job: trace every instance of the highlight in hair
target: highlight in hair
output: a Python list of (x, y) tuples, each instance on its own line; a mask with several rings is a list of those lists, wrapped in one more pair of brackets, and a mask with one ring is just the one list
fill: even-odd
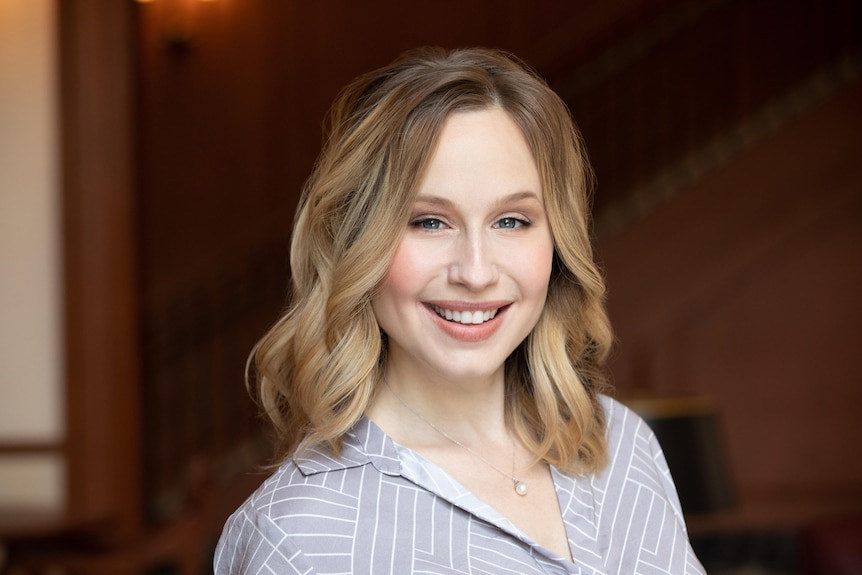
[(537, 457), (565, 471), (580, 473), (600, 469), (606, 461), (604, 415), (596, 397), (607, 385), (602, 367), (611, 344), (611, 332), (603, 306), (604, 284), (593, 260), (589, 237), (590, 170), (580, 137), (563, 102), (535, 73), (508, 53), (480, 48), (448, 51), (435, 47), (408, 52), (390, 65), (360, 77), (343, 90), (331, 109), (326, 143), (303, 192), (294, 227), (291, 250), (292, 292), (287, 312), (256, 346), (252, 358), (257, 398), (265, 415), (276, 428), (279, 462), (312, 444), (327, 444), (338, 454), (342, 436), (363, 416), (383, 375), (386, 359), (386, 341), (371, 310), (371, 298), (383, 280), (404, 230), (419, 185), (446, 118), (454, 112), (498, 107), (508, 113), (522, 130), (537, 163), (555, 247), (554, 263), (546, 305), (534, 330), (506, 362), (506, 422)]

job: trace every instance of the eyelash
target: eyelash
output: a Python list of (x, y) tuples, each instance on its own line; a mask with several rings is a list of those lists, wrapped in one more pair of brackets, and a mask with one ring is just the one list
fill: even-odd
[(513, 222), (517, 224), (515, 227), (505, 227), (499, 226), (503, 229), (516, 229), (519, 227), (527, 227), (531, 225), (531, 222), (525, 219), (512, 216), (509, 216), (502, 218), (495, 223), (495, 225), (499, 224), (505, 221)]
[[(409, 224), (411, 227), (434, 231), (441, 229), (444, 224), (443, 220), (439, 218), (428, 216), (424, 216), (411, 221)], [(437, 227), (431, 228), (425, 228), (424, 225), (430, 222), (435, 222), (439, 224)]]
[[(425, 216), (410, 221), (409, 226), (424, 229), (430, 231), (437, 231), (447, 224), (440, 218), (429, 216)], [(512, 216), (506, 216), (496, 221), (494, 227), (501, 229), (517, 229), (520, 227), (527, 227), (531, 225), (530, 221), (525, 219)], [(516, 224), (511, 227), (507, 227), (500, 225), (503, 221)], [(436, 223), (436, 227), (425, 227), (425, 225), (432, 222)]]

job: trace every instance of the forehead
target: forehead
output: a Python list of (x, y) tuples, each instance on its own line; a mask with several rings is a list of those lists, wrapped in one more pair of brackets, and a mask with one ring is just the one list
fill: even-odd
[(446, 119), (428, 163), (425, 175), (419, 187), (420, 194), (432, 192), (441, 193), (452, 187), (467, 187), (474, 186), (474, 190), (511, 188), (507, 192), (522, 191), (542, 192), (538, 170), (531, 150), (520, 128), (506, 111), (498, 108), (455, 112)]

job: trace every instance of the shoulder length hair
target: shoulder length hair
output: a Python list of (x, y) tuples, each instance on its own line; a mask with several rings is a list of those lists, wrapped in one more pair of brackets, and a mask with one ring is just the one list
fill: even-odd
[(590, 170), (581, 138), (563, 102), (533, 71), (508, 53), (480, 48), (447, 51), (436, 47), (407, 52), (391, 64), (356, 79), (341, 92), (331, 110), (324, 148), (303, 191), (293, 231), (291, 250), (292, 291), (289, 309), (256, 346), (251, 358), (258, 403), (276, 430), (279, 463), (309, 445), (324, 443), (338, 454), (343, 436), (363, 415), (382, 377), (386, 360), (386, 341), (372, 312), (371, 299), (384, 278), (406, 226), (415, 196), (445, 120), (454, 112), (497, 107), (507, 112), (522, 130), (537, 164), (555, 249), (546, 305), (533, 331), (506, 361), (506, 419), (516, 435), (540, 459), (575, 474), (600, 469), (606, 460), (603, 413), (596, 395), (607, 385), (602, 367), (611, 343), (611, 333), (603, 305), (604, 283), (594, 264), (589, 237)]

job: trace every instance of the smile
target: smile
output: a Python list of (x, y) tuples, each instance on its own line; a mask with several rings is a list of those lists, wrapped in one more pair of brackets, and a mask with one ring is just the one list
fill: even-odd
[(499, 310), (499, 308), (495, 308), (490, 310), (485, 310), (465, 311), (445, 309), (432, 304), (432, 308), (438, 316), (447, 320), (465, 325), (478, 325), (488, 321), (494, 318)]

